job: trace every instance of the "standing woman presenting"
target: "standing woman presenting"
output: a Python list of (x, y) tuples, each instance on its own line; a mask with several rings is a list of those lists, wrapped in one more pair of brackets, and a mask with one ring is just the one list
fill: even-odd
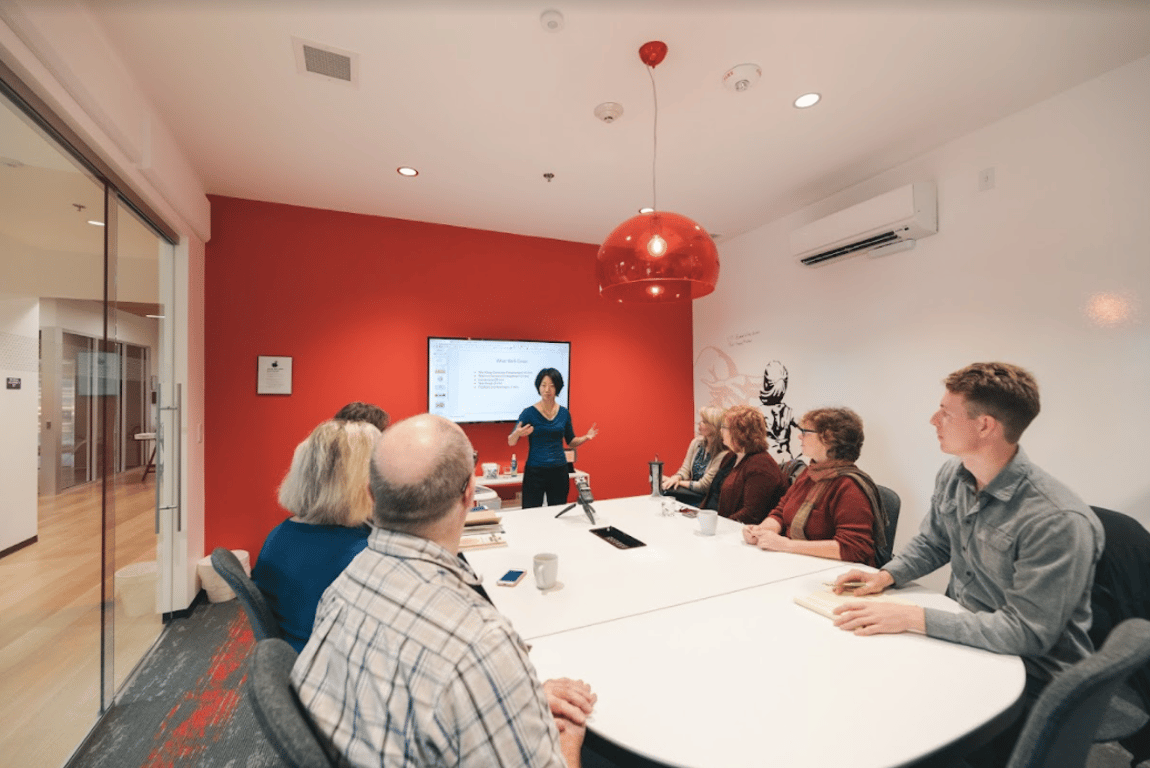
[(543, 507), (545, 496), (547, 505), (559, 505), (567, 503), (569, 480), (564, 445), (575, 448), (598, 435), (594, 423), (584, 436), (576, 437), (568, 409), (558, 404), (555, 399), (565, 385), (562, 374), (554, 368), (545, 368), (536, 375), (535, 384), (541, 398), (539, 402), (523, 410), (513, 431), (508, 438), (508, 446), (515, 446), (521, 437), (528, 437), (529, 453), (524, 470), (522, 508)]

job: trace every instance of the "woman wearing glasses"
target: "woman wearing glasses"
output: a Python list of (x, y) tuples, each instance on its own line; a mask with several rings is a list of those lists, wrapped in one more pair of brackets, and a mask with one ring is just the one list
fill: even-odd
[(876, 551), (884, 545), (886, 521), (877, 487), (868, 475), (855, 465), (864, 440), (862, 420), (848, 408), (824, 408), (810, 411), (799, 420), (803, 453), (812, 461), (782, 498), (778, 505), (761, 524), (748, 526), (743, 529), (744, 540), (765, 550), (791, 552), (876, 566)]
[(291, 466), (279, 489), (279, 504), (292, 515), (269, 532), (251, 576), (264, 595), (284, 634), (284, 639), (300, 652), (310, 636), (319, 600), (328, 586), (366, 546), (373, 503), (368, 489), (369, 465), (374, 442), (381, 433), (374, 425), (364, 422), (333, 420), (322, 422), (296, 449)]
[[(722, 460), (718, 474), (724, 479), (712, 483), (702, 506), (717, 509), (720, 515), (747, 524), (756, 524), (761, 522), (778, 501), (784, 491), (784, 482), (779, 466), (767, 450), (767, 436), (764, 416), (760, 411), (749, 406), (734, 406), (724, 414), (721, 429), (722, 441), (729, 449), (729, 454)], [(712, 504), (717, 495), (717, 508)]]
[(723, 445), (721, 433), (724, 410), (714, 406), (706, 406), (700, 410), (696, 437), (690, 443), (683, 464), (676, 473), (664, 478), (662, 488), (665, 494), (670, 495), (685, 503), (695, 505), (699, 504), (709, 489), (727, 452)]

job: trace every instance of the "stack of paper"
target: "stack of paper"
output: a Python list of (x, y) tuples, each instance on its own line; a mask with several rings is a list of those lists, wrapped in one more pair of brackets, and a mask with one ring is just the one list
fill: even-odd
[(507, 545), (499, 516), (495, 511), (482, 508), (469, 511), (460, 543), (460, 548), (466, 550), (503, 546)]
[(464, 535), (460, 538), (460, 550), (470, 550), (496, 547), (507, 546), (507, 541), (502, 533), (493, 533), (471, 534), (465, 529)]

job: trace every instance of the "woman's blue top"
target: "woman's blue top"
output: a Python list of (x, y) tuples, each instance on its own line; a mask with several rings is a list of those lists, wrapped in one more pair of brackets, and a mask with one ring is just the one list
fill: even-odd
[(370, 528), (366, 525), (353, 528), (335, 525), (315, 525), (298, 522), (289, 518), (273, 528), (266, 538), (252, 573), (253, 580), (267, 599), (271, 610), (280, 624), (285, 640), (300, 652), (310, 637), (319, 601), (327, 587), (336, 579), (357, 554), (365, 549)]
[(529, 444), (529, 455), (525, 467), (547, 468), (564, 466), (568, 463), (565, 455), (564, 440), (569, 443), (576, 438), (568, 409), (560, 405), (556, 416), (548, 421), (534, 405), (523, 410), (518, 419), (519, 424), (534, 426), (534, 432), (527, 436)]

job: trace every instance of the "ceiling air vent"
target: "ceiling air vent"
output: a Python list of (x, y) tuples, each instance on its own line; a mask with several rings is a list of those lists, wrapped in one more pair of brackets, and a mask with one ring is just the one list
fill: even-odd
[(292, 37), (297, 69), (300, 74), (309, 74), (350, 83), (358, 83), (358, 54), (309, 41)]

